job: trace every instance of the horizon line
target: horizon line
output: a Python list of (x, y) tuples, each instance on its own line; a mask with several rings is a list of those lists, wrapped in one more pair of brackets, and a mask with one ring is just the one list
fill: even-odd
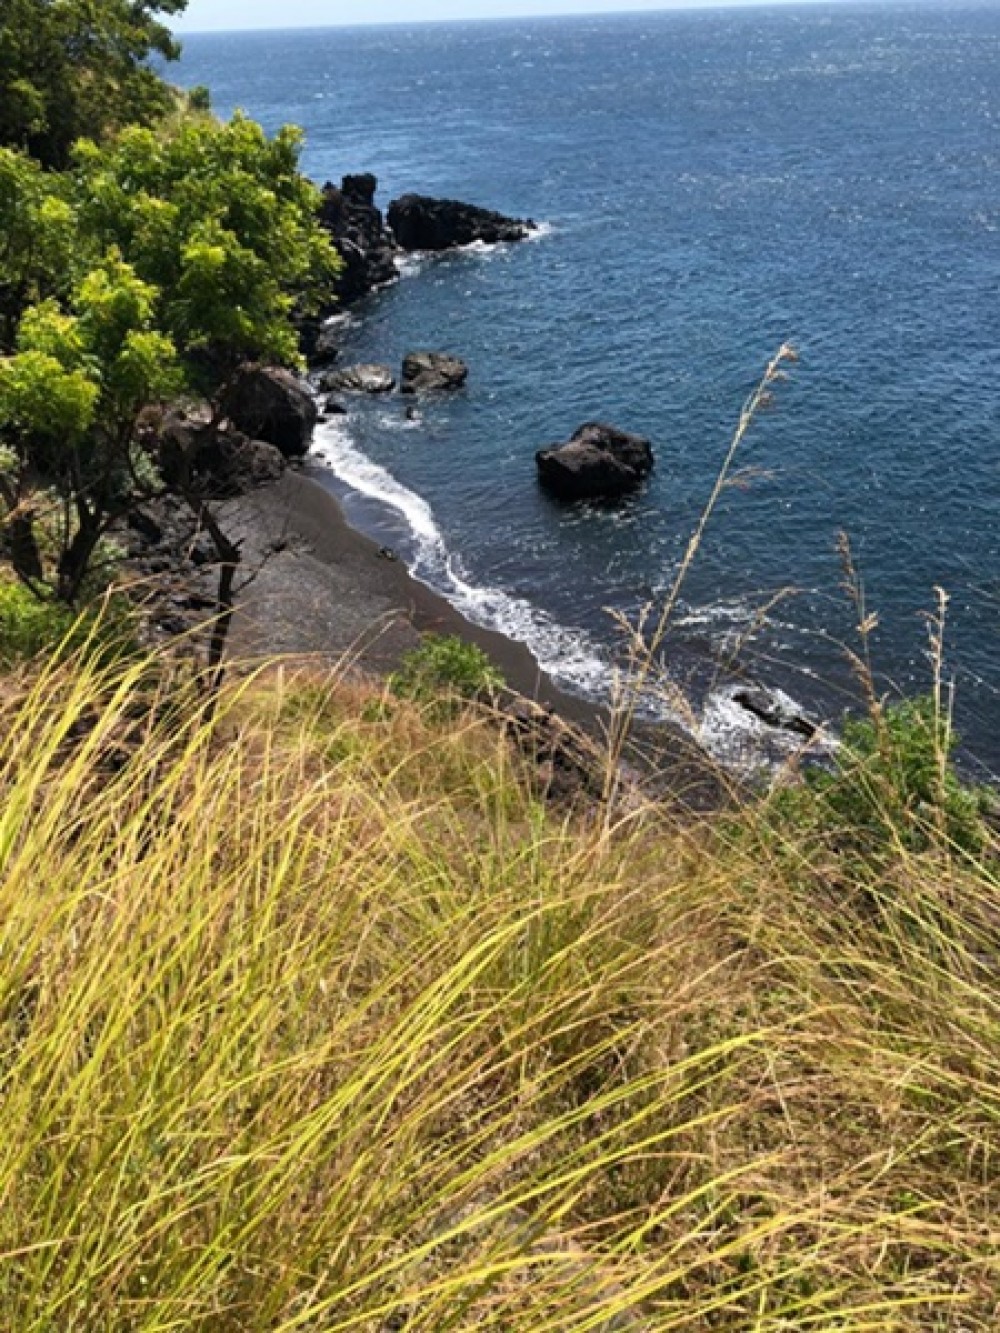
[(988, 7), (992, 0), (684, 0), (653, 9), (552, 11), (546, 13), (452, 17), (426, 17), (410, 19), (387, 19), (295, 24), (261, 24), (250, 27), (173, 28), (177, 37), (207, 35), (238, 35), (259, 32), (317, 32), (355, 29), (509, 23), (575, 19), (602, 19), (612, 21), (617, 19), (661, 17), (673, 14), (681, 14), (799, 8), (812, 9), (825, 7), (831, 9), (900, 7)]

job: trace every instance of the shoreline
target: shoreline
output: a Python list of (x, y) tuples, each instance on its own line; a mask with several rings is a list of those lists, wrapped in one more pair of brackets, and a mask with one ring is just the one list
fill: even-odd
[(527, 647), (500, 632), (476, 625), (461, 614), (446, 598), (415, 578), (400, 559), (382, 557), (377, 541), (350, 525), (336, 496), (308, 466), (303, 471), (288, 471), (279, 481), (224, 504), (223, 512), (242, 544), (245, 566), (253, 570), (239, 597), (232, 633), (234, 656), (302, 655), (351, 664), (377, 675), (387, 675), (426, 633), (454, 634), (482, 648), (501, 670), (513, 691), (579, 724), (591, 724), (607, 711), (601, 705), (564, 691), (545, 673)]
[[(232, 661), (250, 662), (283, 657), (309, 659), (327, 667), (386, 678), (427, 633), (454, 635), (481, 648), (501, 672), (510, 690), (584, 733), (599, 746), (609, 736), (610, 707), (566, 691), (544, 671), (526, 645), (468, 620), (446, 598), (418, 580), (400, 560), (384, 558), (376, 541), (351, 526), (338, 499), (309, 465), (222, 505), (222, 517), (243, 551), (242, 579), (227, 652)], [(718, 807), (730, 784), (697, 743), (679, 728), (635, 722), (629, 731), (628, 760), (658, 792), (693, 810)]]

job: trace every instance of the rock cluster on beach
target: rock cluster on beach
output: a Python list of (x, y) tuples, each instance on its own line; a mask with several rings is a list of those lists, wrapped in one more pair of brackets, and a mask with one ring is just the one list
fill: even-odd
[(215, 499), (242, 494), (256, 486), (277, 480), (285, 470), (286, 457), (277, 447), (266, 441), (253, 438), (232, 426), (219, 428), (210, 423), (208, 411), (175, 408), (165, 413), (157, 434), (158, 462), (164, 478), (208, 499)]
[(222, 411), (236, 429), (257, 440), (264, 441), (278, 448), (286, 458), (302, 457), (307, 452), (318, 414), (315, 400), (307, 387), (290, 371), (276, 367), (249, 365), (240, 369), (229, 383), (221, 401)]
[(570, 500), (618, 497), (637, 487), (652, 469), (655, 460), (649, 440), (605, 424), (592, 422), (582, 425), (566, 443), (540, 450), (535, 457), (540, 482), (559, 498)]

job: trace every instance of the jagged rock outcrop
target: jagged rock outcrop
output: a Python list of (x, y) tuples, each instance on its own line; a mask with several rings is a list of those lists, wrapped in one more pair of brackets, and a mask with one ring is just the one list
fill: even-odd
[(398, 277), (395, 261), (395, 244), (374, 201), (378, 180), (373, 174), (345, 175), (339, 187), (329, 182), (323, 186), (320, 220), (330, 233), (343, 262), (343, 267), (333, 291), (341, 306), (351, 304), (377, 287), (393, 281)]
[(487, 243), (524, 241), (534, 228), (533, 223), (454, 200), (407, 194), (389, 204), (387, 219), (398, 246), (406, 251), (428, 250), (441, 251), (481, 241)]
[(462, 388), (468, 377), (469, 369), (466, 363), (452, 355), (436, 352), (412, 352), (405, 356), (402, 365), (401, 393), (408, 394), (448, 391)]
[(325, 392), (379, 394), (390, 393), (396, 386), (396, 379), (389, 367), (378, 364), (363, 363), (344, 367), (321, 377), (320, 386)]
[(235, 429), (254, 439), (274, 445), (287, 458), (302, 457), (307, 451), (318, 414), (313, 396), (301, 381), (290, 371), (275, 367), (252, 365), (244, 368), (233, 377), (222, 399), (222, 410)]
[(578, 429), (568, 442), (539, 451), (536, 455), (539, 481), (561, 499), (613, 498), (634, 489), (649, 474), (655, 462), (649, 440), (602, 423), (587, 423)]
[(285, 455), (272, 444), (253, 438), (231, 427), (213, 427), (207, 405), (187, 409), (175, 407), (168, 410), (149, 435), (150, 443), (155, 443), (160, 468), (168, 484), (179, 485), (206, 499), (219, 499), (243, 494), (255, 487), (279, 479), (286, 465)]
[(600, 802), (604, 793), (604, 769), (597, 749), (587, 737), (558, 717), (552, 710), (511, 696), (498, 711), (501, 724), (522, 755), (535, 766), (536, 779), (547, 799), (555, 803)]

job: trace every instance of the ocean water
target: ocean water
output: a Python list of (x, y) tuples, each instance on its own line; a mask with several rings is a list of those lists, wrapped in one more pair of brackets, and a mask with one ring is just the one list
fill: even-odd
[[(624, 659), (623, 618), (663, 601), (706, 500), (747, 394), (778, 345), (790, 339), (801, 358), (752, 429), (687, 580), (663, 653), (665, 675), (691, 699), (691, 722), (721, 755), (738, 759), (761, 742), (760, 729), (731, 704), (732, 681), (745, 676), (773, 686), (822, 717), (836, 717), (858, 695), (845, 650), (858, 647), (837, 550), (838, 533), (849, 534), (869, 610), (879, 613), (871, 649), (881, 688), (912, 692), (929, 686), (928, 621), (939, 586), (949, 594), (946, 656), (968, 763), (1000, 773), (1000, 6), (842, 5), (186, 37), (179, 82), (208, 84), (219, 112), (241, 106), (271, 129), (290, 121), (305, 129), (304, 167), (318, 182), (369, 169), (380, 178), (380, 203), (408, 190), (463, 198), (541, 222), (539, 237), (526, 244), (412, 259), (401, 282), (355, 309), (345, 323), (343, 360), (398, 361), (411, 348), (453, 350), (471, 364), (467, 392), (423, 405), (410, 422), (399, 398), (351, 403), (349, 416), (319, 430), (316, 449), (353, 522), (399, 550), (417, 572), (474, 616), (529, 642), (542, 662), (576, 689), (600, 694)], [(642, 492), (615, 507), (557, 505), (537, 488), (533, 453), (597, 418), (650, 437), (658, 465)]]

